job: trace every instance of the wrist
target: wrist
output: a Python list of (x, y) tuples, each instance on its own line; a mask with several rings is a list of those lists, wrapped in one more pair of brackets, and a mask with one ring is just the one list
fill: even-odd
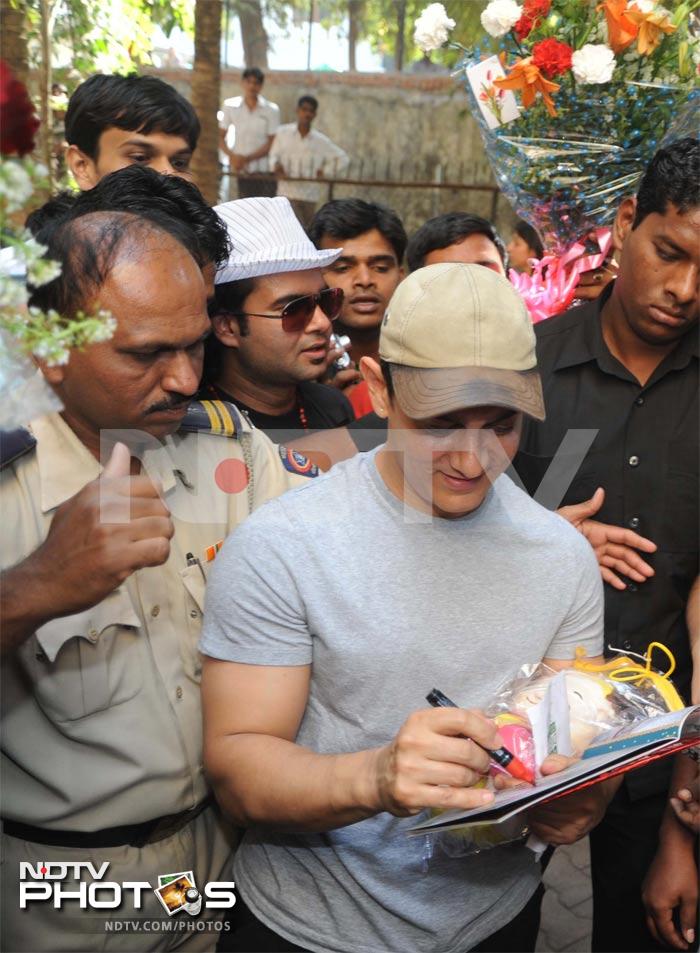
[(340, 814), (348, 811), (359, 812), (366, 817), (372, 816), (383, 810), (379, 794), (378, 773), (378, 762), (382, 749), (371, 749), (347, 755), (338, 755), (333, 760), (330, 779), (331, 803), (334, 811)]
[(674, 853), (679, 850), (688, 849), (695, 851), (696, 835), (682, 823), (678, 819), (669, 805), (665, 812), (659, 829), (658, 850), (664, 852)]
[(52, 576), (56, 573), (47, 572), (42, 568), (39, 550), (17, 566), (2, 573), (2, 627), (4, 631), (3, 647), (7, 649), (20, 644), (45, 623), (61, 615), (59, 593), (55, 592)]

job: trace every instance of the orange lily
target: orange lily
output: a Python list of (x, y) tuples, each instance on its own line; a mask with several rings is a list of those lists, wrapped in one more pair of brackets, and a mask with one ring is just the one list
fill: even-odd
[(671, 24), (665, 12), (661, 11), (644, 13), (634, 6), (627, 12), (629, 17), (638, 27), (637, 48), (640, 55), (647, 55), (653, 52), (661, 42), (662, 33), (668, 35), (675, 31), (676, 27)]
[(599, 10), (603, 9), (606, 17), (608, 32), (608, 41), (615, 54), (620, 53), (633, 43), (637, 35), (639, 27), (629, 16), (630, 12), (628, 8), (627, 0), (605, 0), (595, 9)]
[(494, 80), (493, 85), (500, 89), (509, 90), (520, 90), (523, 108), (528, 108), (533, 105), (537, 92), (541, 94), (550, 116), (557, 116), (550, 93), (558, 91), (561, 86), (544, 78), (538, 67), (533, 64), (532, 57), (517, 61), (511, 68), (507, 77), (498, 80)]

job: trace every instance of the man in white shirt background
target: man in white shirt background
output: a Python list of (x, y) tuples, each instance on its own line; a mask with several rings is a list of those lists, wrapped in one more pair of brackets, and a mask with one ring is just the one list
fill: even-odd
[[(242, 76), (243, 95), (224, 100), (219, 123), (220, 149), (229, 159), (231, 175), (236, 174), (238, 187), (238, 199), (258, 196), (274, 196), (276, 192), (276, 182), (271, 174), (268, 156), (276, 133), (280, 124), (280, 111), (278, 105), (268, 100), (260, 94), (264, 83), (264, 74), (258, 67), (244, 69)], [(230, 182), (229, 194), (232, 199), (232, 186)]]
[(305, 227), (309, 224), (319, 202), (326, 198), (323, 185), (314, 181), (292, 181), (299, 178), (312, 180), (331, 177), (344, 170), (350, 162), (346, 153), (326, 136), (311, 128), (318, 111), (318, 102), (313, 96), (303, 95), (297, 103), (297, 122), (280, 126), (270, 151), (270, 166), (278, 177), (277, 194), (289, 199), (298, 218)]

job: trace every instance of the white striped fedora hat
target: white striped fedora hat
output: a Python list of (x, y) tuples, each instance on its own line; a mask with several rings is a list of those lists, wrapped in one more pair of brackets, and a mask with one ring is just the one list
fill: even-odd
[(342, 248), (320, 250), (315, 248), (295, 215), (288, 199), (284, 197), (254, 197), (232, 201), (215, 206), (214, 210), (226, 225), (233, 247), (227, 262), (220, 267), (214, 280), (218, 284), (259, 276), (324, 267), (336, 260), (342, 252)]

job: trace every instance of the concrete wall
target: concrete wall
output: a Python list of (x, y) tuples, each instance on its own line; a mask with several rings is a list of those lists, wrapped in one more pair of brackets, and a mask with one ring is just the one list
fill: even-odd
[[(309, 92), (319, 100), (319, 111), (315, 126), (341, 146), (353, 159), (349, 174), (361, 179), (390, 179), (397, 182), (434, 181), (436, 176), (442, 181), (494, 186), (494, 180), (484, 154), (478, 129), (468, 112), (465, 93), (449, 75), (419, 75), (272, 71), (267, 74), (263, 95), (280, 105), (283, 123), (293, 121), (298, 97)], [(336, 185), (333, 194), (338, 198), (354, 195), (388, 204), (402, 216), (409, 233), (434, 214), (461, 209), (492, 218), (493, 192), (427, 188)], [(497, 196), (495, 222), (506, 238), (515, 218), (505, 197)], [(224, 70), (222, 77), (222, 99), (240, 94), (240, 70)], [(157, 73), (188, 96), (190, 72), (186, 70), (164, 70)]]

